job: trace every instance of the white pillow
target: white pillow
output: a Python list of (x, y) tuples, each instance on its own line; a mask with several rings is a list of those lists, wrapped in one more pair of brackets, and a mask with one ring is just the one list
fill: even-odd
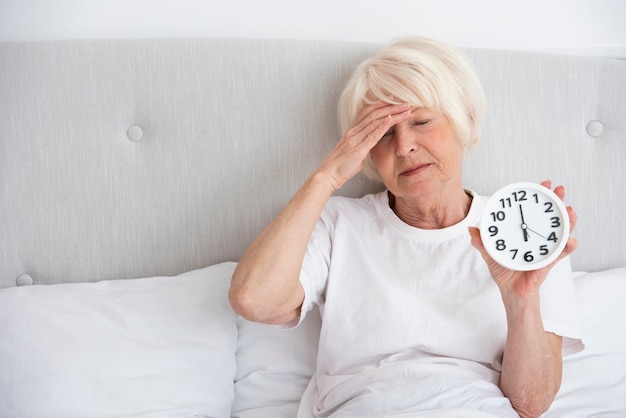
[(297, 328), (286, 330), (271, 326), (248, 321), (240, 317), (237, 318), (239, 333), (237, 353), (237, 370), (235, 382), (235, 400), (232, 407), (232, 418), (294, 418), (302, 395), (316, 368), (318, 343), (321, 321), (318, 309), (314, 309), (308, 313), (306, 318)]
[(235, 371), (236, 317), (228, 304), (226, 295), (235, 263), (224, 263), (176, 276), (88, 283), (21, 287), (0, 290), (0, 417), (67, 417), (191, 416), (228, 417), (234, 393), (233, 383)]
[(591, 273), (576, 272), (574, 280), (583, 320), (583, 340), (586, 347), (582, 352), (564, 358), (562, 386), (551, 408), (543, 417), (548, 418), (557, 418), (566, 417), (570, 418), (598, 416), (607, 417), (626, 417), (626, 268), (622, 268)]

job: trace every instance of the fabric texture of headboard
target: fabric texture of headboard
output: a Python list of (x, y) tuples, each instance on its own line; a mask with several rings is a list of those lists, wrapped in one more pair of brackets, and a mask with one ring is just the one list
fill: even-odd
[[(195, 39), (42, 42), (0, 44), (0, 176), (0, 287), (14, 286), (17, 277), (26, 273), (38, 284), (171, 275), (228, 260), (237, 261), (249, 243), (278, 212), (339, 138), (335, 104), (350, 70), (379, 46), (374, 44), (316, 41)], [(580, 220), (574, 234), (581, 244), (572, 261), (575, 270), (595, 271), (626, 265), (626, 187), (622, 184), (626, 166), (626, 61), (495, 50), (466, 49), (485, 87), (489, 108), (481, 142), (465, 161), (464, 185), (485, 195), (510, 182), (552, 180), (567, 187), (567, 202), (576, 208)], [(381, 188), (361, 176), (352, 180), (339, 194), (355, 196)]]

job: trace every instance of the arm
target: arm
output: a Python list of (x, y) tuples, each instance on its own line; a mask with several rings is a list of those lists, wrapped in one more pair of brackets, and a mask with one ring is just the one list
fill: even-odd
[[(553, 266), (576, 249), (576, 241), (570, 237), (568, 243), (560, 257), (550, 265), (537, 271), (521, 272), (507, 270), (495, 263), (486, 252), (483, 246), (478, 229), (470, 228), (472, 243), (481, 253), (488, 266), (492, 276), (500, 289), (506, 312), (508, 329), (504, 352), (500, 387), (521, 417), (538, 417), (549, 408), (560, 387), (562, 370), (561, 337), (544, 330), (541, 317), (539, 289)], [(576, 222), (576, 215), (572, 207), (567, 207), (572, 231)], [(560, 186), (555, 189), (555, 193), (563, 200), (564, 188)], [(551, 188), (550, 182), (542, 182), (544, 186)]]
[(560, 387), (562, 370), (562, 337), (552, 333), (544, 331), (539, 306), (539, 296), (537, 291), (525, 296), (521, 295), (503, 296), (507, 316), (508, 332), (504, 350), (500, 387), (503, 392), (510, 400), (513, 406), (522, 417), (538, 417), (549, 408)]
[(392, 126), (406, 119), (409, 113), (407, 105), (395, 105), (379, 102), (365, 108), (358, 117), (354, 126), (346, 132), (333, 151), (328, 155), (317, 169), (306, 181), (279, 215), (272, 221), (252, 244), (239, 262), (232, 279), (229, 298), (234, 310), (245, 318), (255, 321), (269, 323), (285, 323), (298, 317), (304, 297), (304, 292), (299, 280), (301, 266), (311, 234), (324, 206), (334, 191), (359, 172), (368, 153)]

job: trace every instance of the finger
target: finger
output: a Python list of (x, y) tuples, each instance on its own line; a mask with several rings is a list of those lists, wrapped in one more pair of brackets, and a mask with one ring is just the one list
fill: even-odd
[(578, 241), (574, 238), (570, 236), (568, 239), (568, 242), (563, 252), (565, 255), (563, 256), (566, 256), (572, 254), (578, 247)]
[(363, 142), (371, 149), (378, 143), (392, 127), (408, 119), (411, 111), (409, 110), (402, 113), (390, 114), (383, 118), (374, 121), (366, 126), (361, 133), (363, 137)]
[(569, 219), (570, 225), (570, 234), (574, 230), (577, 223), (578, 219), (577, 213), (575, 211), (572, 206), (568, 206), (566, 207)]
[[(553, 191), (561, 200), (564, 200), (565, 196), (565, 187), (561, 185), (555, 187)], [(552, 190), (552, 181), (550, 180), (545, 180), (540, 183), (540, 184), (545, 187), (551, 190)]]
[(365, 142), (366, 153), (377, 144), (376, 143), (385, 135), (385, 133), (395, 125), (402, 122), (408, 118), (410, 114), (410, 109), (404, 112), (391, 114), (385, 112), (384, 116), (376, 119), (368, 119), (364, 121), (359, 125), (355, 125), (346, 132), (340, 142), (350, 144), (349, 147), (362, 147)]
[(483, 244), (479, 229), (475, 227), (468, 227), (471, 239), (471, 243), (482, 255), (483, 253), (483, 258), (486, 254), (486, 251)]
[(574, 238), (571, 235), (577, 223), (577, 215), (572, 207), (567, 207), (568, 213), (570, 220), (570, 235), (562, 255), (564, 257), (571, 254), (577, 249), (578, 245), (578, 241)]
[(363, 108), (356, 117), (352, 124), (354, 126), (361, 124), (369, 114), (376, 110), (390, 105), (382, 101), (378, 101), (374, 103)]
[(560, 185), (556, 187), (555, 186), (554, 193), (562, 200), (566, 199), (565, 198), (565, 190), (564, 186)]
[(578, 241), (574, 238), (570, 236), (567, 243), (565, 247), (561, 253), (557, 258), (557, 259), (550, 264), (547, 268), (550, 269), (566, 257), (570, 255), (575, 252), (578, 246)]
[(566, 207), (568, 214), (570, 225), (570, 235), (567, 242), (565, 247), (559, 256), (554, 262), (550, 264), (549, 268), (551, 268), (556, 264), (566, 257), (570, 255), (575, 252), (578, 247), (578, 241), (574, 238), (571, 235), (577, 223), (578, 219), (577, 214), (571, 206)]
[[(566, 208), (570, 224), (570, 233), (573, 231), (577, 222), (577, 215), (572, 206), (567, 206)], [(565, 199), (565, 186), (560, 185), (555, 187), (553, 191), (562, 201)], [(551, 188), (551, 180), (547, 180), (540, 183), (545, 187)]]
[(378, 102), (363, 109), (353, 126), (354, 133), (364, 132), (372, 123), (377, 121), (379, 122), (390, 116), (400, 115), (410, 109), (410, 105), (406, 104), (406, 103), (395, 105), (383, 102)]
[(368, 121), (364, 127), (356, 126), (350, 129), (344, 136), (341, 142), (345, 142), (349, 148), (355, 149), (359, 149), (363, 152), (368, 153), (383, 137), (393, 126), (407, 120), (411, 112), (409, 109), (404, 112), (392, 114), (388, 114), (381, 118)]
[(379, 109), (376, 109), (370, 113), (368, 113), (362, 121), (355, 126), (355, 131), (363, 133), (367, 133), (371, 131), (372, 128), (376, 128), (383, 124), (387, 124), (387, 129), (399, 122), (389, 123), (391, 119), (396, 119), (401, 116), (410, 114), (410, 105), (396, 105), (392, 106), (388, 105)]
[(411, 107), (408, 103), (401, 103), (389, 101), (384, 101), (380, 100), (376, 102), (363, 108), (355, 120), (355, 124), (360, 122), (366, 119), (368, 115), (378, 112), (383, 114), (393, 113), (394, 109), (398, 109), (395, 113), (401, 112)]
[(503, 272), (505, 269), (494, 261), (488, 253), (484, 246), (480, 233), (480, 230), (476, 227), (469, 227), (468, 229), (470, 234), (472, 247), (473, 245), (477, 251), (478, 250), (494, 278), (500, 273), (498, 272)]

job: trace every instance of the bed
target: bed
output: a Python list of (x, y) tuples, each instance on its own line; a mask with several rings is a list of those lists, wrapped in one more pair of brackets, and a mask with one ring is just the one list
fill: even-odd
[[(226, 298), (231, 272), (247, 246), (280, 209), (339, 138), (335, 112), (339, 92), (351, 69), (380, 45), (348, 42), (238, 39), (157, 39), (0, 43), (0, 299), (0, 417), (75, 417), (184, 416), (264, 418), (292, 417), (315, 366), (320, 317), (312, 314), (299, 328), (288, 332), (246, 321), (232, 312)], [(580, 220), (574, 235), (580, 244), (572, 259), (584, 331), (585, 351), (565, 358), (562, 387), (546, 417), (626, 417), (626, 186), (626, 61), (521, 51), (467, 49), (487, 93), (488, 111), (480, 145), (465, 159), (464, 185), (484, 195), (512, 182), (550, 180), (568, 186), (567, 202), (576, 208)], [(381, 189), (360, 175), (339, 192), (354, 197)]]

